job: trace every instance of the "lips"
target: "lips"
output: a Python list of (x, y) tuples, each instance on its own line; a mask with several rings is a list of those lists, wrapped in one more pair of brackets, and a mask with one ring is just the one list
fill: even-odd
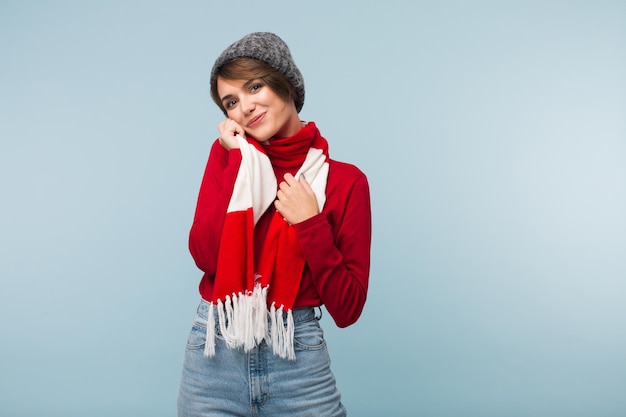
[(247, 125), (248, 128), (252, 128), (256, 126), (261, 123), (264, 118), (266, 114), (265, 112), (262, 113), (256, 116), (249, 121)]

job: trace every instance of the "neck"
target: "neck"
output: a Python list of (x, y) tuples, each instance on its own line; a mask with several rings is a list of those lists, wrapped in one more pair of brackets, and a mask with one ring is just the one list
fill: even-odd
[(281, 138), (289, 137), (294, 135), (302, 128), (303, 124), (300, 120), (298, 113), (294, 112), (292, 116), (288, 120), (282, 128), (270, 139)]

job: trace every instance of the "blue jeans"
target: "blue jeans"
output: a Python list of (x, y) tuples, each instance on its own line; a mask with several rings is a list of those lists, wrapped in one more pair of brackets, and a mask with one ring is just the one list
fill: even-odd
[(203, 300), (198, 307), (197, 316), (188, 337), (178, 398), (178, 417), (222, 416), (237, 417), (241, 416), (268, 417), (296, 416), (301, 417), (346, 417), (346, 411), (341, 402), (341, 396), (330, 368), (330, 360), (322, 330), (312, 308), (294, 309), (295, 341), (296, 361), (289, 361), (274, 355), (270, 347), (264, 342), (247, 353), (240, 349), (229, 349), (220, 334), (217, 322), (208, 324), (216, 327), (216, 353), (212, 358), (203, 355), (206, 334), (208, 303)]

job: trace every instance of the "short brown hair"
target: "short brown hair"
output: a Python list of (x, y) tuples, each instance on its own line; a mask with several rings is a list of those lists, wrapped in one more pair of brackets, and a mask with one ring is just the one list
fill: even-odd
[(213, 80), (210, 87), (211, 96), (213, 100), (223, 112), (225, 114), (227, 113), (222, 103), (217, 90), (217, 81), (219, 77), (229, 80), (247, 80), (259, 79), (281, 98), (286, 102), (294, 101), (296, 96), (295, 88), (287, 77), (269, 65), (259, 60), (251, 58), (237, 58), (225, 64), (218, 69), (217, 76)]

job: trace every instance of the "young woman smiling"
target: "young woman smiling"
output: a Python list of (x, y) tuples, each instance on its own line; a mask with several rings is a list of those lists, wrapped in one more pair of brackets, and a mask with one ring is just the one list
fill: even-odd
[(345, 416), (346, 412), (330, 368), (330, 358), (315, 309), (323, 305), (340, 328), (357, 322), (365, 303), (369, 279), (371, 224), (369, 189), (365, 175), (355, 166), (329, 159), (328, 144), (314, 123), (301, 121), (299, 113), (304, 103), (304, 82), (286, 44), (275, 33), (259, 32), (247, 35), (227, 48), (216, 60), (211, 73), (211, 96), (226, 117), (218, 126), (219, 138), (213, 143), (201, 185), (189, 241), (190, 252), (203, 275), (199, 287), (201, 300), (187, 343), (178, 400), (178, 416)]

